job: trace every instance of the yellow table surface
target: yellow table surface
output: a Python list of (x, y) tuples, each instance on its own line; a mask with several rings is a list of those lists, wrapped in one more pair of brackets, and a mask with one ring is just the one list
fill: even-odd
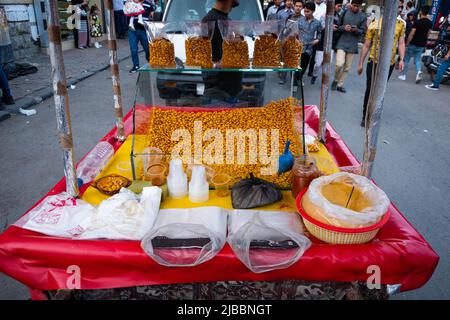
[[(130, 158), (132, 142), (131, 134), (117, 151), (114, 156), (104, 169), (98, 176), (97, 179), (106, 175), (113, 174), (118, 174), (132, 180), (132, 174)], [(188, 198), (179, 199), (167, 198), (161, 205), (161, 209), (176, 208), (189, 208), (207, 206), (217, 206), (232, 210), (231, 197), (217, 197), (215, 190), (210, 190), (210, 196), (208, 201), (200, 204), (190, 202)], [(324, 145), (321, 144), (320, 152), (310, 153), (311, 156), (316, 159), (317, 163), (319, 169), (326, 174), (330, 174), (340, 172), (332, 157), (327, 150)], [(268, 206), (257, 208), (260, 210), (286, 211), (296, 211), (296, 207), (295, 200), (291, 194), (291, 191), (282, 191), (283, 199), (280, 201)], [(109, 197), (103, 194), (93, 187), (89, 187), (83, 195), (82, 200), (96, 206)], [(135, 144), (135, 154), (143, 151), (146, 147), (146, 137), (143, 135), (136, 135)]]

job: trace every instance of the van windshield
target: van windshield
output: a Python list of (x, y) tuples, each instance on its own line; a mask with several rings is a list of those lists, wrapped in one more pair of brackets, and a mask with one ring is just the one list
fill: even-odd
[[(200, 21), (213, 7), (216, 1), (214, 0), (172, 0), (169, 5), (166, 17), (165, 22), (194, 21)], [(241, 0), (240, 5), (232, 10), (230, 16), (231, 20), (256, 21), (261, 21), (262, 19), (257, 0)]]

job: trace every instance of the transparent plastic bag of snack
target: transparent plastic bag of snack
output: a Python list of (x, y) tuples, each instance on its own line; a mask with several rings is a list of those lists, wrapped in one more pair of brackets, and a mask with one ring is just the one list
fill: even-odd
[(242, 263), (253, 272), (258, 273), (287, 268), (298, 261), (307, 249), (311, 246), (311, 242), (307, 237), (303, 235), (303, 226), (300, 216), (295, 212), (244, 210), (235, 210), (229, 214), (228, 237), (227, 241), (235, 254)]
[(222, 60), (221, 64), (222, 68), (248, 68), (250, 64), (249, 61), (249, 47), (245, 37), (251, 37), (252, 31), (251, 23), (244, 21), (239, 21), (219, 20), (218, 25), (223, 39), (222, 52)]
[(276, 68), (281, 66), (281, 42), (280, 38), (281, 24), (278, 20), (270, 20), (272, 21), (256, 22), (253, 25), (253, 29), (255, 41), (252, 67), (269, 67)]
[(172, 35), (180, 30), (178, 23), (149, 22), (145, 21), (145, 27), (147, 35), (149, 42), (149, 55), (150, 53), (149, 62), (150, 66), (155, 67), (176, 67), (175, 56), (175, 49), (174, 45), (172, 41)]
[(186, 65), (205, 68), (213, 68), (212, 57), (212, 46), (211, 39), (214, 33), (215, 25), (213, 21), (206, 22), (190, 21), (184, 23), (183, 30), (185, 37)]
[(303, 44), (301, 40), (300, 30), (299, 30), (297, 21), (287, 20), (281, 31), (280, 36), (282, 44), (281, 46), (282, 48), (281, 52), (283, 62), (283, 66), (287, 68), (298, 68), (303, 48)]
[(159, 264), (171, 267), (195, 266), (205, 262), (213, 258), (223, 247), (226, 241), (228, 211), (219, 207), (197, 207), (199, 208), (175, 209), (166, 209), (160, 210), (158, 217), (153, 227), (146, 235), (142, 241), (141, 246), (146, 253)]

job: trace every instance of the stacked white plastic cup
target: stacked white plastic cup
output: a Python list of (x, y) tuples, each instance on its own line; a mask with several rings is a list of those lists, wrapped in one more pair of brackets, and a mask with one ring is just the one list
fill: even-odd
[(187, 175), (184, 173), (181, 159), (174, 159), (169, 162), (169, 174), (167, 178), (167, 183), (169, 194), (171, 197), (179, 199), (185, 197), (188, 193)]
[(198, 165), (193, 166), (191, 180), (189, 184), (189, 201), (196, 203), (200, 203), (208, 201), (209, 197), (209, 186), (206, 177), (206, 172), (205, 167)]

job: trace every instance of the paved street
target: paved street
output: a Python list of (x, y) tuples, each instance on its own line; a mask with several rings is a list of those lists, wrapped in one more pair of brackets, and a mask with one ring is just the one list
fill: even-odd
[[(390, 82), (385, 101), (385, 106), (374, 175), (376, 181), (400, 210), (441, 256), (440, 263), (432, 279), (423, 288), (396, 296), (396, 299), (450, 299), (450, 254), (449, 250), (450, 210), (450, 181), (449, 167), (450, 159), (450, 86), (444, 85), (439, 92), (425, 90), (424, 84), (416, 85), (413, 80), (414, 76), (411, 72), (407, 82), (398, 81), (396, 70)], [(0, 160), (2, 164), (0, 171), (2, 182), (0, 186), (0, 232), (13, 223), (31, 206), (38, 200), (63, 176), (62, 157), (56, 138), (56, 125), (53, 99), (51, 98), (36, 106), (37, 115), (29, 117), (14, 114), (10, 119), (0, 122)], [(77, 84), (74, 90), (69, 89), (76, 159), (81, 157), (114, 126), (110, 73), (108, 68)], [(349, 93), (332, 92), (330, 96), (329, 120), (360, 160), (363, 152), (364, 130), (359, 126), (366, 76), (357, 77), (354, 63), (346, 85)], [(137, 75), (127, 74), (132, 62), (127, 58), (120, 65), (122, 89), (126, 112), (131, 107), (134, 94), (134, 86)], [(0, 275), (0, 299), (28, 299), (27, 289), (4, 275)], [(306, 77), (305, 98), (307, 104), (319, 104), (319, 80), (313, 88)], [(266, 87), (277, 90), (279, 86), (274, 78)]]

